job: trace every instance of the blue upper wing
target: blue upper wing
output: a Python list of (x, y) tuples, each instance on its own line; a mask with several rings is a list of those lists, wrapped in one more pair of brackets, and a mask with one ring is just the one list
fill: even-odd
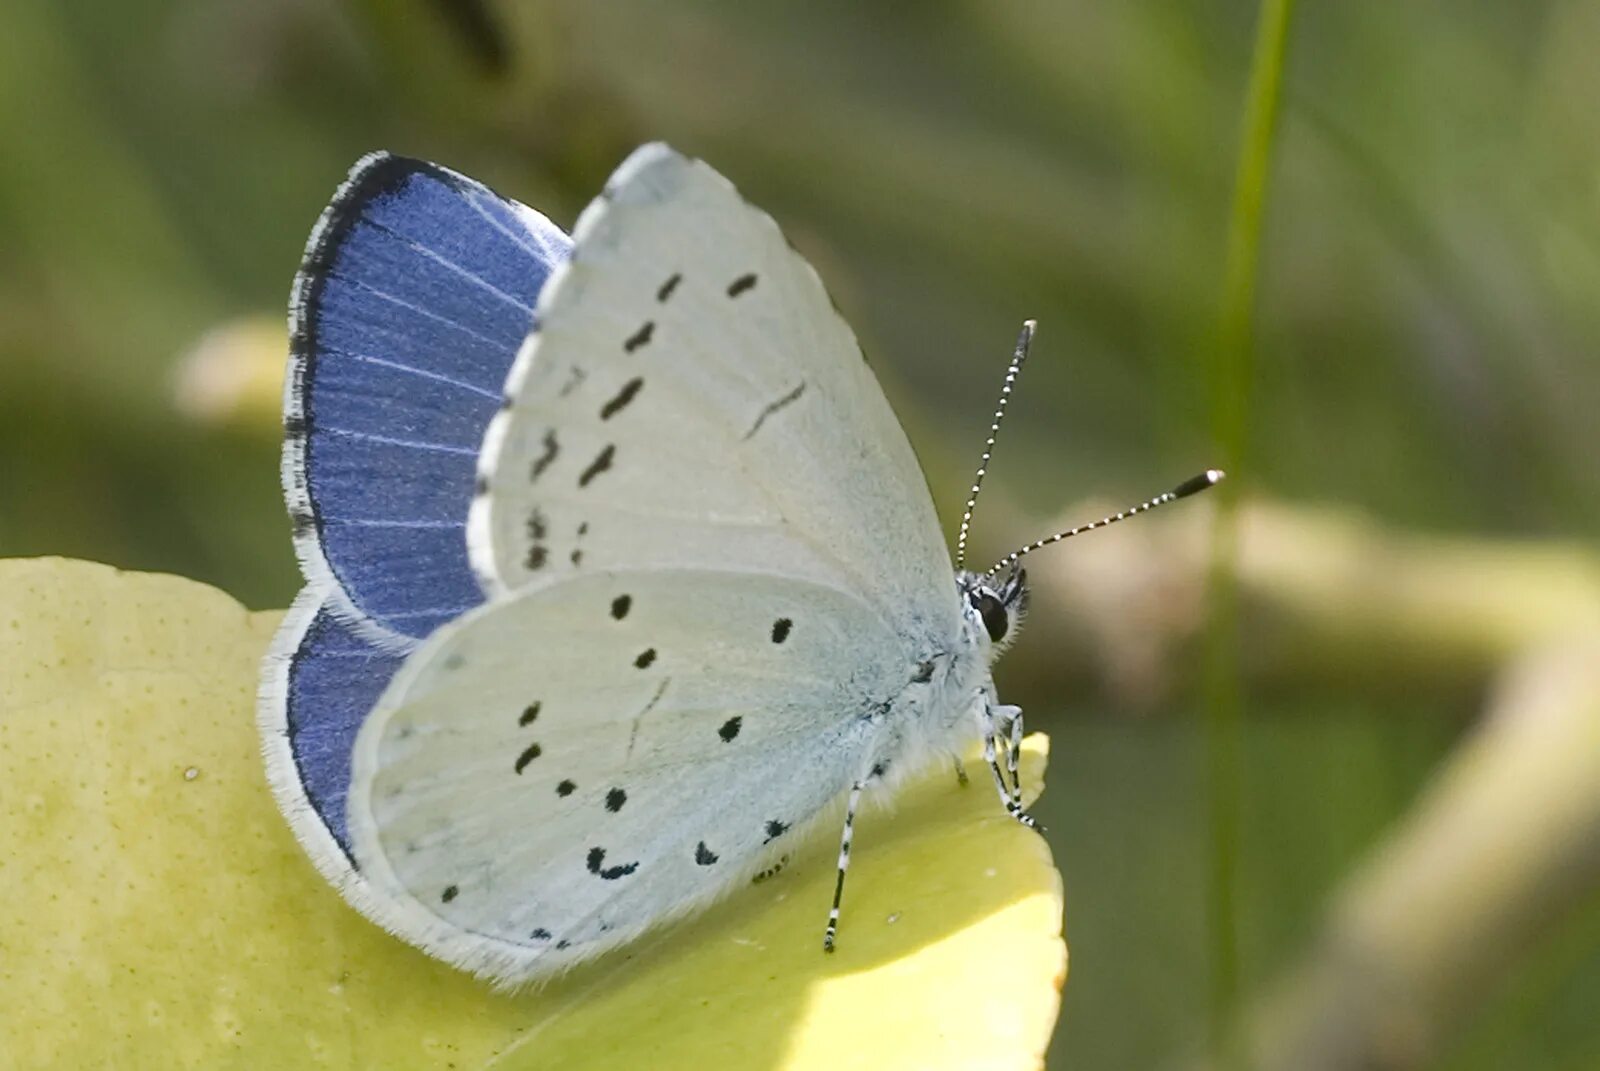
[(362, 638), (350, 623), (331, 611), (325, 592), (308, 585), (286, 615), (264, 669), (259, 715), (270, 780), (285, 814), (314, 859), (333, 880), (353, 866), (346, 820), (346, 803), (351, 775), (351, 752), (359, 728), (404, 658), (403, 654), (383, 650)]
[(285, 403), (284, 483), (299, 555), (308, 579), (328, 587), (332, 607), (362, 635), (389, 646), (404, 647), (483, 599), (468, 563), (464, 534), (482, 433), (501, 402), (504, 379), (531, 324), (539, 290), (571, 248), (570, 238), (541, 215), (445, 168), (415, 160), (374, 153), (357, 163), (314, 229), (295, 285), (290, 312), (291, 364)]

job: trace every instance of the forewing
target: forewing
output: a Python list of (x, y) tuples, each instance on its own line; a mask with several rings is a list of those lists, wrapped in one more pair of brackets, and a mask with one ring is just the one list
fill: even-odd
[(538, 304), (539, 326), (524, 345), (508, 383), (508, 408), (496, 416), (486, 437), (468, 537), (474, 567), (490, 593), (574, 571), (656, 565), (740, 569), (806, 578), (860, 592), (904, 627), (955, 629), (949, 559), (917, 460), (853, 337), (811, 267), (790, 247), (770, 217), (746, 203), (728, 182), (706, 165), (654, 144), (632, 154), (577, 223), (573, 258), (553, 275)]
[(538, 293), (571, 244), (544, 216), (444, 167), (379, 153), (358, 161), (312, 233), (294, 289), (290, 312), (291, 360), (285, 395), (284, 489), (295, 528), (296, 547), (309, 581), (327, 589), (334, 608), (368, 637), (400, 649), (483, 598), (468, 563), (465, 529), (482, 435), (500, 402), (506, 375), (530, 326)]
[(870, 606), (837, 589), (787, 578), (690, 570), (596, 571), (489, 603), (436, 633), (405, 665), (360, 731), (354, 757), (349, 823), (360, 870), (388, 906), (380, 921), (431, 953), (484, 976), (514, 982), (549, 974), (602, 951), (747, 879), (860, 773), (875, 716), (906, 683), (894, 679), (904, 661), (886, 624)]

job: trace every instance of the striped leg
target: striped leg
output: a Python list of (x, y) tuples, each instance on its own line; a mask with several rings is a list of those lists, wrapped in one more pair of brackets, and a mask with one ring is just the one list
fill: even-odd
[(1020, 787), (1019, 766), (1020, 754), (1024, 732), (1024, 724), (1022, 712), (1019, 707), (1011, 707), (1010, 735), (1007, 759), (1014, 797), (1020, 805)]
[(1007, 765), (1012, 772), (1013, 782), (1008, 786), (997, 757), (997, 735), (996, 712), (1009, 720), (1011, 738), (1017, 741), (1021, 719), (1021, 709), (1013, 706), (997, 706), (992, 708), (985, 702), (980, 717), (984, 740), (984, 759), (988, 763), (1003, 806), (1010, 815), (1029, 828), (1040, 830), (1038, 823), (1023, 809), (1020, 798), (1020, 788), (1016, 781), (1018, 744), (1008, 750)]
[[(1009, 744), (1007, 735), (998, 731), (995, 737), (997, 756), (1003, 771), (1012, 768), (1012, 750)], [(1020, 806), (1020, 787), (1017, 782), (1015, 771), (1007, 778), (1003, 778), (1002, 783), (1006, 785), (1006, 796), (1009, 804), (1015, 804)]]
[(968, 786), (969, 782), (968, 775), (964, 766), (959, 757), (953, 759), (954, 768), (959, 786), (964, 788)]
[(840, 849), (836, 885), (823, 943), (824, 951), (831, 953), (834, 949), (845, 877), (849, 866), (853, 833), (853, 825), (864, 782), (858, 781), (853, 785), (849, 796)]
[(987, 726), (984, 731), (984, 746), (983, 757), (991, 770), (1002, 805), (1010, 813), (1013, 805), (1010, 792), (996, 760), (996, 739), (992, 724)]

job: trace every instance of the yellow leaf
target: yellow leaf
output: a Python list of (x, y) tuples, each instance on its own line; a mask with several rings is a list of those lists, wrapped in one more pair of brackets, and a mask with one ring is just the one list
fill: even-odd
[[(434, 962), (362, 920), (313, 872), (274, 806), (261, 768), (252, 707), (259, 663), (279, 614), (250, 614), (224, 594), (191, 581), (60, 560), (0, 561), (0, 930), (0, 1054), (26, 1068), (373, 1068), (510, 1068), (1004, 1069), (1041, 1067), (1065, 973), (1060, 881), (1043, 840), (1004, 817), (985, 778), (962, 790), (948, 773), (906, 788), (893, 812), (868, 812), (859, 825), (838, 953), (824, 956), (819, 935), (832, 887), (831, 846), (811, 845), (780, 875), (737, 894), (704, 916), (586, 966), (541, 989), (508, 996)], [(1029, 793), (1041, 786), (1046, 741), (1034, 737), (1024, 757)]]

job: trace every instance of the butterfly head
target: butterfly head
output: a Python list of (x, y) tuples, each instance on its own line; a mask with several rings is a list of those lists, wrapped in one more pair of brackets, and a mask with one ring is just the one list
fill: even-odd
[(963, 571), (957, 574), (957, 584), (962, 600), (963, 612), (976, 634), (987, 636), (990, 646), (990, 659), (997, 658), (1015, 638), (1026, 614), (1028, 599), (1025, 569), (1014, 568), (1003, 582), (997, 582), (993, 575)]

